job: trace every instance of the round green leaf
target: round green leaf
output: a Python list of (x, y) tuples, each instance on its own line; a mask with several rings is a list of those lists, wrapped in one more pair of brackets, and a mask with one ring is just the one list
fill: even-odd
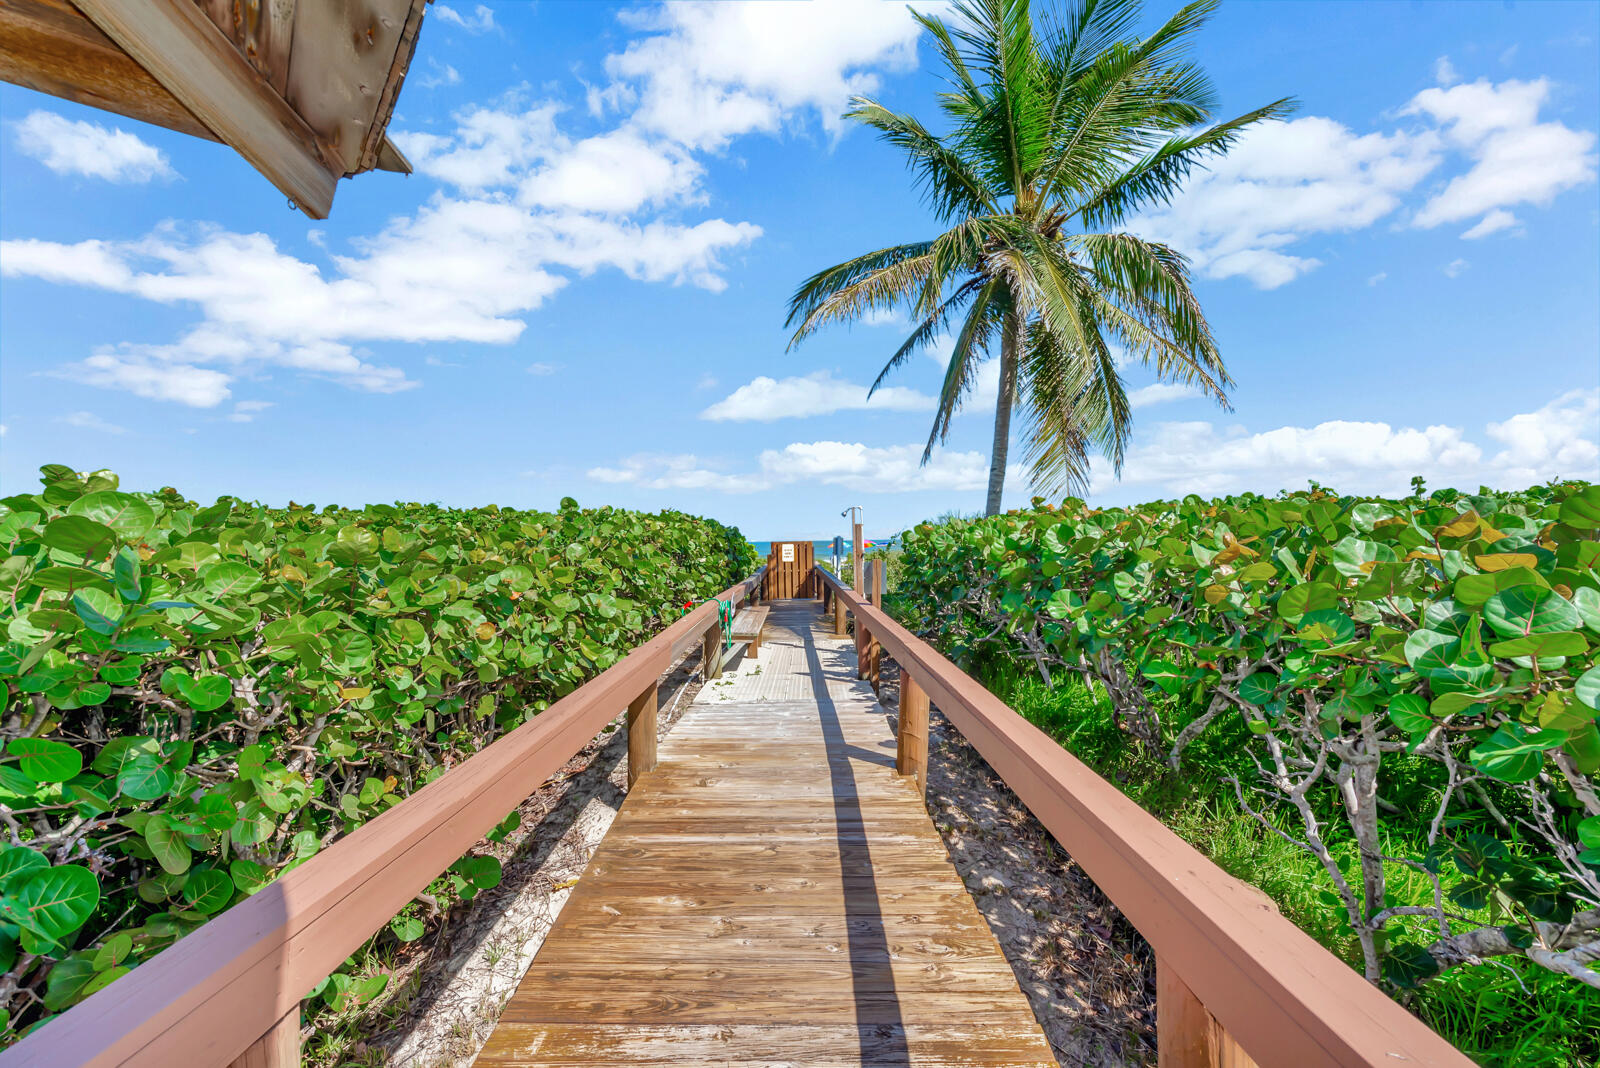
[(163, 797), (172, 787), (176, 777), (160, 755), (140, 751), (123, 761), (117, 774), (118, 787), (123, 794), (135, 800), (148, 801)]
[(1574, 694), (1578, 700), (1591, 709), (1600, 711), (1600, 664), (1587, 670), (1574, 681)]
[(3, 845), (0, 849), (0, 893), (4, 893), (10, 888), (20, 885), (35, 873), (50, 866), (49, 861), (44, 855), (25, 846)]
[(1434, 723), (1428, 712), (1428, 704), (1424, 698), (1415, 694), (1401, 694), (1394, 697), (1387, 706), (1389, 717), (1394, 724), (1408, 734), (1416, 734), (1430, 729)]
[(103, 557), (117, 540), (117, 532), (103, 524), (82, 516), (66, 515), (55, 519), (46, 525), (41, 539), (45, 545), (77, 556), (92, 557)]
[(19, 759), (19, 767), (22, 773), (35, 783), (49, 783), (64, 782), (79, 774), (83, 766), (83, 756), (71, 745), (47, 739), (31, 738), (16, 738), (7, 745), (7, 753)]
[(176, 875), (188, 871), (191, 863), (191, 850), (176, 822), (166, 815), (157, 813), (146, 822), (144, 834), (146, 843), (165, 872)]
[(1562, 522), (1574, 527), (1591, 530), (1600, 528), (1600, 485), (1589, 485), (1563, 501), (1558, 513), (1558, 519)]
[(391, 922), (390, 927), (397, 939), (402, 942), (409, 942), (414, 941), (422, 936), (425, 929), (421, 920), (414, 917), (399, 917)]
[(233, 683), (230, 678), (220, 675), (208, 675), (195, 678), (180, 679), (177, 685), (185, 702), (197, 712), (209, 712), (221, 707), (233, 697)]
[(1289, 588), (1278, 598), (1277, 607), (1279, 615), (1290, 622), (1298, 621), (1306, 612), (1335, 608), (1338, 604), (1338, 592), (1330, 584), (1319, 582), (1308, 582)]
[(200, 568), (199, 577), (208, 596), (214, 600), (221, 601), (249, 593), (259, 587), (262, 581), (261, 576), (253, 569), (244, 564), (234, 561), (222, 561)]
[(185, 900), (195, 909), (208, 915), (225, 909), (234, 895), (234, 884), (228, 874), (216, 869), (200, 869), (191, 872), (183, 885), (182, 893)]
[(155, 512), (147, 502), (132, 494), (110, 491), (88, 493), (74, 501), (67, 510), (70, 515), (86, 517), (108, 527), (124, 539), (133, 542), (141, 541), (154, 529), (156, 518)]
[(1577, 630), (1582, 622), (1573, 604), (1553, 590), (1541, 586), (1523, 585), (1500, 591), (1489, 597), (1484, 606), (1485, 619), (1496, 633), (1508, 638), (1522, 637), (1529, 634)]
[(1257, 672), (1243, 679), (1239, 685), (1239, 694), (1240, 698), (1254, 705), (1263, 706), (1271, 702), (1279, 682), (1279, 676), (1271, 672)]
[(1567, 739), (1567, 732), (1550, 729), (1530, 730), (1517, 723), (1507, 723), (1469, 753), (1473, 765), (1485, 774), (1504, 782), (1517, 783), (1529, 781), (1537, 776), (1543, 764), (1545, 751), (1559, 745)]
[(6, 915), (19, 926), (54, 942), (61, 942), (84, 924), (99, 902), (100, 890), (96, 877), (88, 868), (77, 865), (58, 865), (36, 874), (9, 896), (5, 904)]

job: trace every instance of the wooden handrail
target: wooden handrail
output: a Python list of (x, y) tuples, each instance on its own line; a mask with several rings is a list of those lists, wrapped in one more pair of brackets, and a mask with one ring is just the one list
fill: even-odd
[[(679, 655), (720, 624), (716, 605), (707, 601), (581, 687), (395, 806), (223, 913), (0, 1055), (2, 1068), (61, 1068), (127, 1066), (214, 1068), (230, 1064), (263, 1037), (298, 1029), (298, 1007), (302, 997), (565, 763), (614, 718), (652, 689)], [(739, 603), (758, 588), (766, 568), (718, 596)]]
[(1276, 911), (1263, 894), (1225, 872), (927, 644), (818, 565), (821, 583), (870, 636), (863, 641), (886, 650), (957, 728), (1155, 949), (1166, 990), (1189, 991), (1250, 1057), (1264, 1065), (1372, 1065), (1393, 1068), (1403, 1065), (1471, 1066), (1468, 1058)]

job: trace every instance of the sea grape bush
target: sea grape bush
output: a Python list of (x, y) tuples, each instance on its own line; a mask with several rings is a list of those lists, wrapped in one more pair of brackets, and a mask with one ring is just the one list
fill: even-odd
[[(1458, 965), (1513, 955), (1600, 987), (1600, 737), (1599, 733), (1600, 487), (1571, 481), (1517, 493), (1422, 491), (1402, 500), (1340, 496), (1322, 488), (1278, 497), (1187, 498), (1122, 509), (1094, 509), (1077, 500), (989, 518), (925, 524), (905, 534), (899, 588), (904, 614), (963, 665), (1024, 664), (1045, 678), (1074, 671), (1109, 695), (1120, 726), (1151, 754), (1182, 770), (1186, 746), (1205, 731), (1233, 730), (1249, 742), (1232, 781), (1241, 805), (1273, 828), (1294, 827), (1293, 841), (1317, 858), (1328, 879), (1327, 902), (1342, 911), (1371, 981), (1411, 987)], [(1398, 865), (1424, 874), (1435, 890), (1429, 903), (1397, 902), (1385, 884)], [(1357, 861), (1341, 865), (1334, 838), (1355, 842)], [(1417, 835), (1390, 834), (1402, 817), (1421, 829)]]
[[(126, 493), (110, 471), (81, 474), (54, 464), (43, 469), (43, 491), (0, 499), (0, 679), (5, 689), (0, 744), (0, 1034), (8, 1038), (104, 986), (233, 903), (309, 857), (600, 672), (695, 601), (718, 593), (756, 569), (755, 550), (734, 528), (672, 511), (653, 515), (562, 502), (558, 513), (416, 505), (272, 509), (227, 497), (203, 508), (175, 492)], [(468, 856), (442, 882), (461, 897), (499, 881), (494, 858)], [(419, 921), (402, 916), (393, 929), (402, 940), (421, 934)], [(341, 974), (326, 987), (328, 998), (355, 996)]]

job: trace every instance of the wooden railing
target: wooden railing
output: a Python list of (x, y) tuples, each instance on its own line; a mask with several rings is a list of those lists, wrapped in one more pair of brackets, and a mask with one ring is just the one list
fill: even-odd
[[(629, 784), (655, 764), (657, 681), (683, 653), (700, 644), (712, 677), (720, 663), (721, 635), (717, 606), (707, 601), (586, 684), (392, 808), (222, 914), (0, 1055), (3, 1068), (68, 1068), (121, 1065), (155, 1068), (292, 1068), (299, 1063), (299, 1015), (301, 998), (627, 708)], [(738, 604), (759, 588), (765, 569), (720, 594)]]
[(877, 686), (881, 656), (886, 650), (900, 667), (900, 729), (897, 770), (926, 786), (930, 698), (1154, 948), (1157, 964), (1158, 1049), (1161, 1065), (1287, 1065), (1461, 1066), (1472, 1064), (1464, 1055), (1282, 916), (1261, 892), (1230, 876), (958, 668), (824, 568), (819, 567), (826, 611), (831, 601), (836, 633), (845, 634), (847, 614), (854, 617), (861, 675)]

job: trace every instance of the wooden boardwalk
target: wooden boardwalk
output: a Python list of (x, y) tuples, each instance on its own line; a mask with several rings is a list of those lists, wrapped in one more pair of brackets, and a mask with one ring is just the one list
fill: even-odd
[(815, 600), (774, 602), (761, 655), (706, 687), (661, 745), (658, 767), (638, 780), (477, 1061), (484, 1068), (587, 1065), (1054, 1066), (1055, 1060), (1002, 952), (953, 867), (918, 793), (894, 772), (895, 740), (869, 687), (856, 681), (853, 644), (824, 630)]

